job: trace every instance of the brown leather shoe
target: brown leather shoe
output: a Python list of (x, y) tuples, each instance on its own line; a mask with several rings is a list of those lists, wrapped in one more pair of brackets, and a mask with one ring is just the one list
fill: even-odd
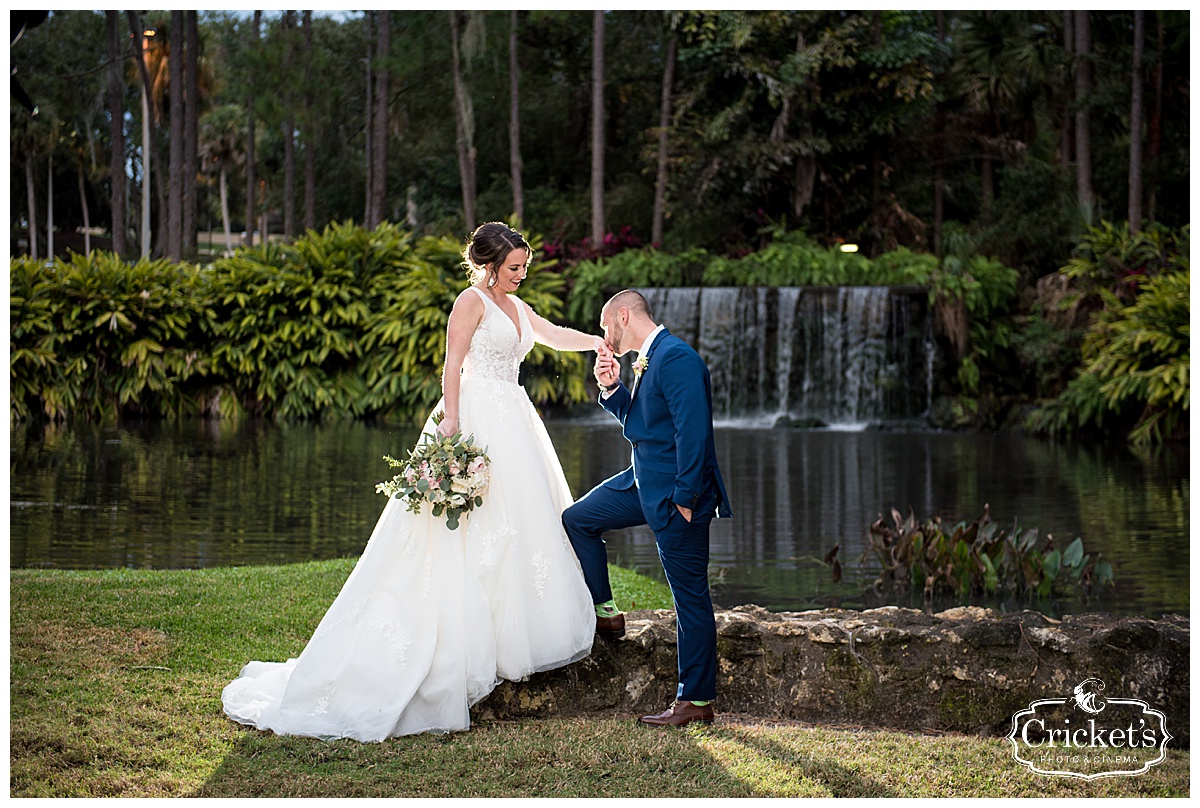
[(619, 639), (625, 635), (625, 618), (623, 612), (611, 617), (605, 617), (597, 616), (596, 621), (596, 632), (602, 639), (613, 641)]
[(714, 711), (711, 705), (698, 706), (689, 701), (677, 700), (667, 711), (654, 715), (642, 716), (638, 722), (653, 726), (683, 726), (694, 721), (700, 722), (707, 725), (712, 723), (714, 719)]

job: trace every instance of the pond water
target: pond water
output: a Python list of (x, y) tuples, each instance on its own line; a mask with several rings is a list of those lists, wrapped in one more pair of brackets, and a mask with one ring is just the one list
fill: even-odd
[[(1078, 535), (1089, 553), (1100, 552), (1113, 564), (1117, 587), (1085, 600), (988, 603), (1003, 609), (1034, 608), (1052, 614), (1100, 611), (1154, 616), (1189, 612), (1190, 459), (1187, 447), (1169, 447), (1139, 456), (1125, 447), (1056, 443), (1012, 435), (871, 431), (789, 430), (726, 422), (716, 430), (718, 453), (736, 518), (714, 522), (710, 544), (714, 599), (724, 608), (752, 602), (776, 610), (840, 606), (858, 608), (892, 603), (920, 607), (920, 595), (868, 593), (873, 571), (859, 562), (871, 521), (894, 508), (956, 521), (977, 518), (986, 504), (1001, 527), (1035, 527), (1063, 548)], [(382, 455), (402, 456), (418, 436), (415, 428), (355, 423), (326, 425), (199, 421), (130, 423), (117, 427), (17, 424), (10, 429), (10, 566), (73, 569), (116, 568), (181, 568), (284, 563), (360, 554), (384, 503), (373, 485), (391, 476)], [(547, 424), (575, 497), (628, 464), (629, 450), (616, 423), (603, 415), (593, 420), (557, 420)], [(610, 560), (663, 580), (652, 534), (645, 527), (608, 534)], [(836, 585), (821, 557), (838, 543), (845, 579)]]

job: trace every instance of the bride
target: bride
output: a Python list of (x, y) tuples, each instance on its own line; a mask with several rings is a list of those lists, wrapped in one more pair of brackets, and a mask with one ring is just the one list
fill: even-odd
[[(395, 735), (468, 729), (470, 706), (487, 696), (502, 679), (515, 680), (576, 661), (590, 654), (596, 622), (592, 600), (561, 523), (561, 513), (572, 501), (565, 477), (543, 423), (517, 380), (520, 363), (536, 341), (562, 351), (603, 350), (603, 339), (549, 323), (514, 295), (526, 276), (532, 252), (522, 235), (499, 222), (478, 227), (463, 253), (473, 282), (457, 299), (450, 314), (442, 399), (433, 412), (445, 410), (439, 433), (472, 435), (491, 457), (490, 485), (480, 506), (454, 531), (425, 508), (413, 515), (400, 500), (390, 498), (356, 566), (299, 657), (283, 662), (249, 662), (222, 694), (224, 712), (235, 721), (282, 734), (378, 741)], [(434, 430), (432, 414), (423, 431)]]

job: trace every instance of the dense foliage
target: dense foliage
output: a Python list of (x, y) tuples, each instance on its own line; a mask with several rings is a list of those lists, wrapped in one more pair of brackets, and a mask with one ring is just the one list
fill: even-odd
[(1072, 434), (1081, 430), (1126, 433), (1138, 445), (1186, 435), (1190, 398), (1190, 227), (1174, 233), (1157, 228), (1131, 235), (1127, 228), (1104, 223), (1079, 245), (1076, 256), (1059, 272), (1058, 294), (1048, 302), (1061, 322), (1081, 310), (1097, 310), (1081, 333), (1081, 361), (1061, 393), (1029, 416), (1030, 427), (1053, 434)]
[[(440, 397), (448, 312), (467, 284), (457, 239), (421, 236), (387, 223), (372, 232), (345, 222), (286, 245), (270, 244), (218, 259), (208, 268), (149, 259), (129, 264), (106, 252), (43, 263), (14, 258), (10, 272), (12, 415), (21, 418), (39, 412), (51, 418), (241, 412), (290, 419), (335, 417), (421, 419)], [(1126, 436), (1139, 445), (1186, 437), (1189, 407), (1189, 230), (1150, 229), (1137, 235), (1106, 223), (1090, 231), (1062, 271), (1042, 280), (1024, 303), (1018, 294), (1019, 272), (991, 257), (953, 254), (941, 260), (900, 247), (873, 259), (820, 246), (802, 233), (779, 233), (766, 248), (735, 258), (715, 256), (700, 248), (674, 254), (647, 246), (580, 263), (565, 271), (534, 236), (535, 261), (520, 295), (542, 315), (597, 334), (597, 315), (606, 296), (625, 287), (760, 285), (918, 285), (928, 287), (943, 358), (933, 420), (943, 426), (1001, 426), (1023, 413), (1026, 428), (1053, 435), (1089, 434)], [(522, 382), (541, 407), (571, 406), (591, 396), (585, 358), (536, 346), (524, 366)]]
[[(651, 246), (617, 253), (613, 257), (581, 261), (568, 272), (573, 284), (568, 314), (577, 321), (582, 321), (599, 309), (605, 297), (626, 287), (721, 286), (804, 286), (931, 285), (937, 278), (954, 276), (954, 271), (938, 273), (938, 259), (927, 253), (917, 253), (902, 247), (887, 252), (873, 259), (835, 247), (823, 247), (803, 232), (776, 231), (763, 249), (732, 257), (720, 256), (698, 247), (677, 253), (668, 253)], [(1005, 293), (988, 288), (992, 296)]]
[[(11, 261), (11, 413), (20, 418), (39, 412), (54, 419), (75, 416), (112, 419), (120, 415), (245, 412), (283, 419), (333, 417), (423, 419), (439, 397), (449, 310), (467, 282), (457, 241), (417, 236), (389, 224), (373, 231), (341, 223), (287, 245), (243, 250), (208, 267), (143, 260), (131, 266), (108, 252), (44, 264), (26, 260)], [(589, 394), (582, 356), (538, 347), (525, 364), (525, 384), (535, 402), (543, 406), (580, 401)], [(561, 277), (536, 262), (522, 288), (520, 297), (549, 319), (561, 318)]]
[[(1065, 16), (1061, 11), (729, 11), (612, 11), (606, 13), (604, 209), (609, 229), (650, 240), (663, 79), (672, 36), (679, 46), (666, 137), (665, 251), (703, 249), (732, 259), (763, 246), (763, 223), (809, 233), (821, 246), (854, 241), (872, 258), (898, 247), (944, 255), (959, 232), (1031, 282), (1056, 270), (1087, 221), (1127, 219), (1134, 11), (1091, 11), (1091, 55), (1077, 57), (1064, 44)], [(478, 222), (464, 222), (456, 143), (450, 17), (446, 11), (391, 11), (391, 48), (378, 54), (373, 31), (383, 12), (316, 13), (310, 38), (279, 11), (266, 11), (256, 40), (250, 11), (206, 11), (200, 15), (203, 121), (200, 229), (221, 231), (219, 168), (226, 168), (234, 233), (244, 231), (247, 119), (255, 118), (256, 185), (267, 207), (270, 231), (279, 233), (287, 185), (285, 124), (295, 116), (294, 209), (303, 210), (303, 158), (313, 158), (315, 227), (363, 218), (369, 126), (366, 75), (388, 70), (391, 83), (385, 217), (426, 235), (463, 235)], [(47, 176), (52, 174), (56, 248), (78, 244), (86, 202), (92, 225), (110, 226), (105, 13), (58, 10), (11, 46), (17, 76), (40, 109), (34, 119), (12, 105), (10, 190), (14, 244), (27, 235), (27, 166), (41, 228), (47, 223)], [(576, 244), (589, 234), (591, 11), (519, 11), (516, 28), (525, 224), (558, 245)], [(1189, 12), (1146, 11), (1143, 66), (1145, 219), (1179, 228), (1189, 217)], [(509, 11), (471, 11), (460, 47), (478, 181), (477, 219), (508, 219), (514, 209), (510, 162)], [(141, 103), (133, 63), (124, 57), (121, 88), (125, 112), (125, 164), (131, 166), (129, 228), (140, 221)], [(158, 122), (153, 165), (167, 166), (167, 12), (149, 11), (140, 18), (160, 32), (151, 44)], [(1096, 200), (1087, 211), (1076, 197), (1075, 113), (1088, 114)], [(1086, 60), (1093, 78), (1086, 97), (1076, 98), (1075, 67)], [(156, 176), (150, 199), (157, 228), (167, 179)], [(121, 48), (128, 50), (128, 23), (121, 11)]]

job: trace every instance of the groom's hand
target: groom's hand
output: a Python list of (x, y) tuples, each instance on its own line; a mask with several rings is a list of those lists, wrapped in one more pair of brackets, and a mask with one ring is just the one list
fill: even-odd
[(689, 508), (686, 508), (677, 504), (676, 505), (677, 508), (686, 521), (690, 523), (692, 520), (693, 511)]
[(610, 386), (618, 380), (620, 368), (610, 349), (598, 351), (594, 367), (594, 374), (598, 384), (604, 387)]

